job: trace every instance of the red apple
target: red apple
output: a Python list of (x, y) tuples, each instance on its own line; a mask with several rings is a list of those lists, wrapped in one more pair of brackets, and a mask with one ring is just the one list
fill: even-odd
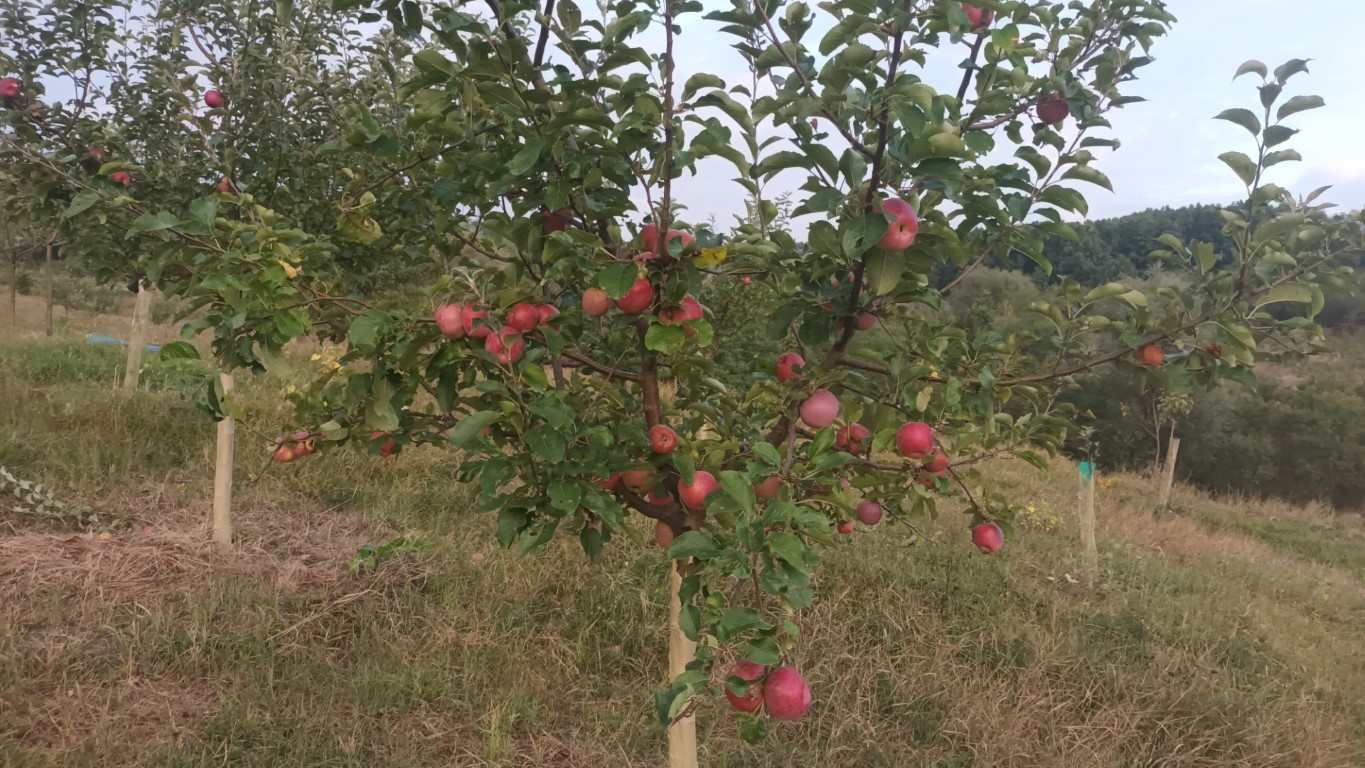
[(640, 469), (627, 471), (620, 474), (621, 481), (628, 489), (637, 494), (646, 494), (656, 486), (657, 478), (653, 469)]
[(1069, 116), (1069, 105), (1063, 96), (1056, 92), (1051, 92), (1041, 97), (1036, 106), (1036, 113), (1039, 120), (1044, 123), (1051, 125), (1059, 124)]
[(685, 315), (685, 320), (690, 321), (701, 320), (704, 315), (704, 309), (698, 300), (693, 295), (687, 295), (683, 300), (682, 305)]
[(654, 425), (648, 431), (648, 435), (652, 452), (658, 454), (668, 454), (673, 452), (677, 445), (677, 435), (670, 427), (663, 425)]
[(506, 325), (517, 331), (528, 332), (534, 329), (540, 323), (540, 313), (536, 306), (528, 303), (518, 303), (512, 307), (507, 318)]
[(485, 349), (496, 357), (501, 364), (509, 366), (520, 360), (523, 355), (525, 347), (525, 341), (522, 335), (511, 328), (505, 328), (497, 333), (488, 335), (485, 339)]
[(661, 520), (656, 522), (654, 533), (656, 541), (660, 547), (666, 550), (670, 547), (674, 539), (674, 533), (671, 527)]
[(1143, 365), (1158, 366), (1164, 364), (1165, 360), (1164, 350), (1159, 345), (1153, 344), (1148, 344), (1140, 347), (1134, 351), (1134, 356), (1137, 361)]
[(460, 304), (447, 304), (439, 307), (435, 313), (435, 321), (442, 335), (449, 339), (458, 339), (464, 336), (466, 332), (465, 321), (465, 306)]
[(901, 199), (889, 199), (883, 203), (881, 209), (883, 213), (891, 215), (894, 219), (889, 222), (887, 233), (877, 242), (877, 247), (890, 251), (898, 251), (906, 249), (914, 242), (918, 229), (918, 218), (914, 207)]
[(89, 155), (96, 160), (102, 162), (107, 158), (107, 152), (103, 146), (90, 146), (88, 150)]
[(804, 679), (798, 671), (789, 667), (780, 667), (769, 673), (764, 684), (764, 695), (767, 711), (775, 720), (790, 721), (799, 719), (808, 711), (812, 703), (812, 695)]
[(487, 339), (494, 329), (487, 321), (488, 313), (480, 309), (478, 304), (472, 303), (465, 306), (463, 310), (463, 321), (465, 334), (476, 339)]
[(627, 293), (620, 299), (616, 303), (617, 308), (628, 314), (639, 314), (652, 305), (655, 298), (654, 288), (646, 278), (641, 278), (636, 280)]
[(856, 328), (860, 331), (865, 331), (870, 329), (876, 325), (877, 321), (877, 316), (867, 311), (859, 311), (856, 317), (855, 322)]
[(875, 526), (882, 520), (883, 512), (881, 505), (874, 501), (863, 499), (857, 506), (856, 512), (859, 519), (863, 524), (870, 526)]
[(756, 498), (770, 500), (776, 497), (781, 483), (781, 476), (774, 475), (754, 486)]
[(863, 453), (866, 448), (865, 442), (870, 436), (870, 432), (864, 425), (853, 423), (840, 428), (836, 433), (835, 444), (836, 448), (855, 454)]
[(695, 472), (691, 483), (684, 481), (679, 481), (679, 493), (682, 503), (692, 509), (703, 509), (706, 497), (718, 489), (718, 484), (714, 476), (706, 471), (699, 470)]
[[(734, 709), (748, 713), (754, 713), (762, 707), (764, 700), (762, 679), (767, 672), (767, 667), (746, 659), (742, 659), (730, 670), (724, 690), (727, 699)], [(750, 684), (743, 695), (737, 695), (731, 691), (728, 684), (728, 678), (738, 678)]]
[(296, 451), (289, 445), (281, 445), (273, 454), (273, 460), (280, 463), (288, 463), (294, 460), (297, 455)]
[(212, 109), (216, 109), (221, 108), (224, 104), (224, 99), (222, 95), (219, 91), (211, 89), (205, 92), (203, 99), (206, 106)]
[(598, 486), (605, 490), (611, 490), (617, 487), (621, 480), (621, 473), (613, 473), (605, 480), (599, 481)]
[(601, 317), (608, 313), (611, 307), (611, 300), (604, 290), (597, 288), (589, 288), (582, 294), (582, 305), (585, 313), (591, 317)]
[(657, 487), (650, 491), (647, 497), (648, 501), (654, 504), (663, 505), (672, 505), (675, 500), (674, 495), (665, 489), (660, 487)]
[(994, 11), (986, 9), (981, 9), (967, 3), (963, 3), (962, 7), (972, 25), (972, 31), (979, 31), (992, 24)]
[(122, 184), (125, 188), (130, 186), (132, 182), (131, 177), (127, 172), (120, 171), (111, 174), (110, 178), (113, 183)]
[(914, 459), (920, 459), (929, 454), (933, 447), (934, 434), (932, 427), (923, 422), (909, 422), (902, 425), (898, 430), (896, 436), (896, 445), (899, 452), (906, 457)]
[(983, 523), (974, 527), (972, 531), (972, 541), (982, 553), (992, 554), (1002, 549), (1004, 537), (1002, 529), (994, 523)]
[(951, 463), (949, 457), (943, 453), (940, 448), (934, 447), (928, 457), (929, 461), (925, 465), (925, 469), (934, 475), (941, 476), (946, 472)]
[(542, 206), (542, 228), (545, 233), (549, 233), (567, 230), (572, 225), (572, 216), (573, 212), (571, 208), (562, 208), (552, 212)]
[(749, 276), (745, 276), (744, 278), (743, 276), (742, 282), (745, 286), (751, 284), (752, 280)]
[(641, 242), (644, 251), (654, 251), (657, 244), (657, 239), (658, 227), (655, 223), (650, 223), (643, 226), (640, 233)]
[(794, 353), (785, 353), (776, 359), (775, 364), (776, 378), (780, 381), (787, 381), (799, 377), (806, 364), (805, 360), (801, 355)]
[(559, 314), (559, 310), (551, 304), (542, 304), (535, 306), (539, 315), (539, 325), (549, 325), (550, 320)]
[(816, 429), (827, 427), (834, 422), (838, 415), (840, 406), (838, 398), (826, 388), (814, 391), (811, 396), (802, 403), (799, 409), (801, 421), (809, 427)]
[(856, 528), (856, 523), (851, 520), (840, 520), (837, 524), (836, 528), (839, 534), (849, 535), (855, 532)]
[[(658, 226), (652, 223), (644, 226), (641, 231), (641, 242), (643, 251), (656, 252), (660, 250), (658, 240)], [(662, 250), (666, 253), (668, 244), (676, 240), (680, 241), (684, 249), (695, 241), (694, 236), (687, 232), (670, 228), (667, 233)]]
[(217, 193), (222, 194), (231, 194), (233, 190), (233, 184), (231, 180), (226, 177), (224, 177), (217, 183), (216, 188)]
[(1214, 359), (1216, 360), (1221, 358), (1223, 350), (1221, 344), (1215, 343), (1211, 343), (1205, 346), (1206, 353)]
[[(381, 457), (388, 457), (392, 455), (395, 447), (395, 443), (394, 439), (390, 437), (379, 447), (378, 454)], [(371, 443), (377, 442), (385, 438), (386, 434), (381, 431), (376, 431), (371, 434), (370, 439)]]
[(10, 99), (18, 97), (21, 91), (21, 84), (18, 79), (11, 77), (0, 78), (0, 98)]

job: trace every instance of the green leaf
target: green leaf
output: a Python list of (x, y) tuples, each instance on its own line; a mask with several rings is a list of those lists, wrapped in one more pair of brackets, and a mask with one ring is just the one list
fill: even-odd
[(548, 143), (548, 139), (544, 137), (536, 137), (528, 140), (525, 145), (512, 158), (508, 163), (507, 168), (508, 173), (517, 176), (523, 175), (537, 164), (543, 151)]
[(135, 219), (125, 237), (131, 238), (143, 233), (164, 230), (180, 226), (183, 222), (168, 212), (163, 211), (153, 214), (145, 214)]
[(1302, 157), (1297, 150), (1289, 149), (1267, 153), (1263, 161), (1263, 166), (1267, 168), (1286, 161), (1301, 161)]
[(668, 551), (668, 557), (675, 560), (679, 559), (694, 558), (706, 560), (716, 556), (722, 551), (715, 543), (708, 533), (701, 531), (687, 531), (675, 539)]
[(1113, 190), (1112, 184), (1106, 175), (1096, 169), (1086, 166), (1077, 165), (1070, 168), (1060, 177), (1064, 180), (1073, 179), (1095, 184), (1112, 192)]
[(1130, 290), (1116, 297), (1128, 304), (1135, 309), (1142, 309), (1148, 306), (1147, 296), (1139, 290)]
[(561, 480), (557, 480), (550, 483), (548, 490), (551, 506), (566, 512), (574, 512), (582, 502), (583, 494), (583, 487), (575, 483)]
[(1295, 113), (1320, 108), (1326, 105), (1322, 97), (1314, 95), (1301, 95), (1292, 97), (1277, 110), (1277, 119), (1281, 120)]
[(548, 424), (541, 424), (525, 432), (523, 438), (526, 444), (543, 460), (553, 463), (558, 463), (564, 460), (567, 449), (567, 442), (565, 437)]
[(1248, 109), (1240, 108), (1233, 108), (1224, 110), (1214, 118), (1232, 122), (1242, 127), (1250, 133), (1253, 137), (1258, 135), (1261, 130), (1261, 124), (1259, 118)]
[(878, 242), (888, 231), (888, 222), (884, 214), (876, 213), (846, 221), (841, 236), (841, 244), (844, 255), (851, 260), (858, 260)]
[(674, 325), (666, 325), (653, 321), (646, 332), (645, 345), (647, 349), (669, 355), (676, 354), (682, 350), (686, 340), (685, 330), (682, 326)]
[(1264, 141), (1267, 148), (1279, 145), (1287, 141), (1300, 131), (1280, 125), (1274, 125), (1265, 129), (1264, 134)]
[(192, 219), (206, 228), (212, 228), (216, 221), (219, 210), (219, 200), (214, 197), (203, 197), (195, 200), (190, 203), (188, 210)]
[(1268, 75), (1268, 69), (1265, 64), (1257, 60), (1248, 60), (1239, 66), (1233, 78), (1234, 80), (1245, 74), (1252, 73), (1259, 74), (1264, 80)]
[(516, 536), (528, 525), (528, 516), (524, 510), (512, 508), (503, 508), (499, 513), (496, 536), (502, 547), (510, 547)]
[(906, 256), (904, 251), (891, 252), (880, 250), (876, 250), (868, 256), (864, 276), (874, 295), (883, 296), (894, 292), (899, 285), (905, 269)]
[(1218, 258), (1218, 254), (1211, 243), (1204, 243), (1200, 242), (1192, 245), (1191, 249), (1198, 267), (1201, 272), (1207, 273), (1216, 265)]
[(756, 509), (756, 498), (753, 486), (746, 475), (732, 470), (725, 470), (720, 473), (719, 482), (722, 490), (736, 502), (746, 513), (753, 514)]
[(697, 73), (688, 78), (685, 84), (681, 97), (683, 101), (687, 101), (696, 93), (704, 88), (725, 88), (725, 81), (719, 77), (715, 75), (707, 73)]
[(182, 341), (177, 341), (161, 347), (159, 354), (160, 359), (164, 361), (175, 360), (200, 360), (200, 355), (198, 351), (192, 344)]
[[(1301, 283), (1285, 283), (1276, 286), (1270, 290), (1260, 302), (1257, 309), (1275, 303), (1298, 303), (1312, 306), (1315, 302), (1314, 290), (1317, 286)], [(1316, 299), (1320, 301), (1321, 295), (1319, 289)]]
[(1112, 282), (1097, 287), (1088, 292), (1082, 299), (1083, 304), (1091, 304), (1102, 300), (1119, 296), (1127, 292), (1129, 289), (1121, 283), (1116, 282)]
[(394, 388), (386, 378), (380, 378), (374, 383), (370, 401), (366, 410), (365, 424), (369, 429), (390, 432), (398, 429), (400, 425), (398, 415), (393, 406)]
[(598, 275), (598, 285), (613, 299), (620, 299), (628, 292), (638, 278), (639, 274), (638, 267), (632, 263), (625, 263), (606, 267)]
[(752, 640), (745, 646), (744, 657), (758, 664), (769, 665), (778, 663), (781, 659), (781, 651), (772, 637), (760, 637)]
[(468, 446), (481, 432), (485, 428), (502, 418), (500, 413), (492, 411), (481, 411), (469, 415), (459, 421), (452, 429), (449, 435), (449, 441), (453, 446), (462, 448)]
[(768, 537), (767, 544), (777, 556), (799, 570), (805, 571), (808, 549), (805, 543), (796, 535), (788, 531), (780, 531)]
[(1308, 72), (1307, 65), (1312, 59), (1291, 59), (1275, 69), (1274, 74), (1278, 83), (1282, 85), (1295, 74)]
[(1254, 182), (1256, 175), (1256, 164), (1244, 152), (1230, 151), (1219, 155), (1219, 159), (1229, 166), (1248, 187)]
[(86, 191), (76, 194), (70, 203), (61, 215), (61, 219), (65, 220), (73, 217), (87, 210), (100, 201), (101, 197), (97, 192)]
[(449, 76), (454, 75), (456, 66), (437, 51), (432, 49), (424, 49), (413, 55), (412, 60), (417, 69), (428, 72), (443, 74)]
[(760, 612), (752, 608), (741, 607), (728, 609), (716, 626), (722, 640), (743, 633), (755, 630), (761, 631), (771, 629), (771, 625), (764, 620)]
[(597, 562), (600, 558), (603, 551), (603, 542), (602, 533), (596, 528), (591, 526), (585, 525), (580, 532), (580, 543), (585, 553), (592, 562)]

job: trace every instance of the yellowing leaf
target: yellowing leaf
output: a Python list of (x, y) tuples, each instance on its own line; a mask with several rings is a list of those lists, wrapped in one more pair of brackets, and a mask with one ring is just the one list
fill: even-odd
[(728, 252), (726, 246), (722, 246), (715, 248), (702, 248), (699, 253), (694, 259), (694, 264), (699, 267), (707, 268), (716, 266), (723, 262), (728, 256)]

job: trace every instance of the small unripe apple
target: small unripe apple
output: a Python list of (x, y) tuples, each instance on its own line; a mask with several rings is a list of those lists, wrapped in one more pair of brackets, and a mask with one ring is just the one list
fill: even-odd
[(909, 422), (902, 425), (898, 430), (896, 436), (896, 445), (899, 452), (908, 458), (915, 459), (920, 459), (929, 454), (933, 447), (934, 436), (932, 427), (925, 422)]
[(836, 530), (843, 535), (849, 535), (855, 532), (856, 528), (856, 523), (851, 520), (842, 520), (837, 523)]
[(1036, 106), (1036, 113), (1039, 121), (1051, 125), (1055, 125), (1064, 121), (1070, 115), (1069, 106), (1066, 100), (1060, 93), (1051, 92), (1041, 97)]
[(667, 524), (661, 520), (656, 522), (654, 533), (657, 545), (666, 550), (670, 547), (675, 537), (673, 529)]
[(877, 243), (877, 247), (889, 251), (898, 251), (906, 249), (914, 242), (918, 229), (918, 217), (914, 207), (907, 202), (899, 199), (888, 199), (881, 205), (881, 211), (892, 216), (893, 220), (889, 222), (887, 232)]
[(233, 183), (227, 177), (223, 177), (216, 185), (216, 190), (218, 194), (231, 194), (233, 190)]
[(861, 311), (856, 315), (855, 324), (856, 328), (860, 331), (865, 331), (870, 329), (876, 325), (877, 321), (877, 316), (867, 311)]
[[(378, 451), (378, 456), (386, 458), (391, 456), (396, 446), (394, 439), (390, 437), (381, 444)], [(385, 438), (386, 434), (381, 431), (376, 431), (371, 434), (370, 439), (371, 443), (377, 442)]]
[(622, 298), (617, 300), (616, 305), (618, 309), (627, 314), (638, 314), (649, 308), (654, 303), (655, 293), (652, 285), (645, 277), (637, 280)]
[(775, 369), (777, 381), (787, 381), (799, 377), (807, 363), (801, 355), (794, 353), (785, 353), (777, 358), (775, 362)]
[(979, 31), (992, 24), (994, 13), (992, 10), (979, 8), (967, 3), (963, 3), (962, 6), (972, 26), (972, 31)]
[(764, 683), (764, 698), (767, 711), (775, 720), (792, 721), (801, 718), (812, 706), (812, 695), (804, 679), (798, 671), (789, 667), (780, 667), (769, 673)]
[(462, 338), (466, 334), (465, 319), (465, 307), (460, 304), (446, 304), (438, 308), (435, 313), (435, 321), (440, 331), (445, 338), (452, 339)]
[(935, 475), (942, 476), (947, 470), (951, 463), (949, 457), (943, 453), (940, 448), (934, 447), (930, 454), (924, 468), (929, 472)]
[(883, 512), (881, 505), (874, 501), (863, 499), (857, 506), (856, 512), (859, 519), (863, 524), (870, 526), (875, 526), (882, 520)]
[(119, 171), (111, 174), (110, 178), (113, 183), (120, 184), (126, 187), (131, 186), (131, 177), (127, 172)]
[(509, 313), (506, 324), (517, 331), (528, 332), (534, 329), (540, 323), (540, 313), (535, 305), (524, 303), (518, 303), (512, 307)]
[(297, 455), (296, 451), (289, 445), (281, 445), (273, 454), (273, 460), (280, 463), (288, 463), (293, 461)]
[(206, 106), (212, 109), (216, 109), (221, 108), (224, 104), (224, 98), (219, 91), (210, 89), (204, 93), (204, 102)]
[(658, 454), (668, 454), (673, 452), (677, 445), (677, 435), (670, 427), (663, 425), (656, 425), (649, 428), (648, 435), (652, 452)]
[(724, 689), (725, 696), (734, 709), (748, 713), (754, 713), (762, 707), (764, 702), (762, 679), (767, 672), (767, 667), (742, 658), (730, 671), (727, 678), (738, 678), (750, 684), (742, 696), (732, 692), (727, 684)]
[(637, 494), (646, 494), (657, 485), (657, 477), (652, 469), (629, 470), (620, 474), (621, 481), (628, 489)]
[(485, 339), (485, 349), (496, 357), (501, 364), (509, 366), (520, 360), (524, 353), (525, 343), (523, 336), (512, 328), (505, 328), (497, 333), (488, 335)]
[(781, 484), (781, 476), (774, 475), (754, 486), (756, 498), (766, 500), (770, 500), (776, 497)]
[(1159, 345), (1153, 344), (1148, 344), (1140, 347), (1134, 351), (1134, 357), (1141, 364), (1151, 366), (1159, 366), (1165, 363), (1165, 356), (1164, 351)]
[(833, 423), (838, 416), (840, 404), (837, 397), (827, 389), (815, 390), (801, 405), (799, 409), (801, 421), (811, 428), (818, 429), (826, 427)]
[(682, 503), (691, 509), (702, 509), (708, 496), (718, 489), (718, 484), (714, 476), (707, 471), (699, 470), (694, 473), (691, 484), (685, 481), (679, 481), (679, 493)]
[(993, 523), (983, 523), (974, 527), (972, 533), (972, 541), (982, 553), (991, 554), (997, 552), (1002, 548), (1004, 539), (1003, 530), (997, 525)]
[(487, 321), (488, 313), (480, 309), (478, 304), (472, 303), (465, 306), (463, 310), (463, 322), (466, 335), (476, 339), (486, 339), (493, 332), (493, 328)]
[(591, 317), (601, 317), (607, 314), (610, 310), (612, 303), (607, 293), (599, 288), (589, 288), (582, 294), (582, 304), (585, 314)]
[(853, 423), (840, 428), (836, 433), (835, 444), (836, 448), (855, 454), (862, 453), (866, 447), (865, 442), (870, 436), (870, 431), (864, 426), (858, 423)]
[(18, 79), (11, 77), (0, 78), (0, 98), (10, 99), (18, 97), (21, 92), (21, 84)]

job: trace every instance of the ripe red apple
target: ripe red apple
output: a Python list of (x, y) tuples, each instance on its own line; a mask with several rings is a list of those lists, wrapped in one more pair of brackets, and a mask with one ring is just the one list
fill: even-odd
[(770, 500), (776, 497), (781, 483), (781, 476), (775, 475), (754, 486), (756, 498), (766, 500)]
[(203, 97), (205, 105), (212, 109), (216, 109), (221, 108), (224, 104), (224, 98), (219, 91), (211, 89), (205, 92)]
[(1051, 92), (1041, 97), (1036, 106), (1036, 113), (1039, 120), (1044, 123), (1051, 125), (1059, 124), (1069, 116), (1069, 105), (1063, 96), (1056, 92)]
[(865, 442), (870, 436), (870, 432), (864, 425), (853, 423), (840, 428), (836, 433), (835, 444), (836, 448), (855, 454), (863, 453), (866, 448)]
[(650, 503), (661, 505), (672, 505), (675, 501), (673, 494), (661, 487), (657, 487), (649, 492), (647, 499)]
[(445, 304), (436, 309), (434, 319), (443, 336), (449, 339), (458, 339), (464, 336), (466, 330), (464, 320), (465, 307), (460, 304)]
[(876, 325), (877, 321), (877, 316), (867, 311), (859, 311), (855, 319), (855, 326), (860, 331), (865, 331), (870, 329)]
[(704, 308), (696, 298), (691, 295), (687, 295), (683, 300), (682, 305), (685, 315), (685, 320), (690, 321), (701, 320), (704, 316)]
[(902, 425), (898, 430), (896, 436), (896, 445), (899, 452), (906, 457), (913, 459), (920, 459), (929, 454), (933, 447), (934, 436), (932, 427), (923, 422), (909, 422)]
[(523, 336), (512, 328), (505, 328), (497, 333), (488, 335), (485, 339), (485, 349), (496, 357), (501, 364), (509, 366), (520, 360), (524, 353), (525, 343)]
[(819, 389), (803, 402), (799, 409), (801, 421), (809, 427), (816, 429), (827, 427), (834, 422), (838, 415), (840, 406), (838, 398), (827, 389)]
[(661, 520), (656, 522), (654, 533), (656, 541), (660, 547), (666, 550), (670, 547), (674, 539), (674, 533), (671, 527)]
[(548, 234), (554, 232), (567, 230), (572, 225), (572, 214), (573, 212), (571, 208), (562, 208), (552, 212), (542, 206), (542, 223), (543, 231)]
[(804, 679), (798, 671), (789, 667), (780, 667), (769, 673), (764, 684), (764, 700), (768, 712), (775, 720), (790, 721), (799, 719), (808, 711), (812, 703), (812, 695)]
[(1164, 351), (1159, 345), (1153, 344), (1148, 344), (1140, 347), (1134, 351), (1134, 356), (1140, 364), (1151, 366), (1159, 366), (1165, 363), (1165, 356)]
[(233, 190), (233, 183), (227, 177), (223, 177), (217, 184), (215, 188), (218, 194), (231, 194)]
[(21, 91), (21, 84), (18, 79), (11, 77), (0, 78), (0, 98), (10, 99), (18, 97)]
[[(746, 659), (742, 659), (730, 670), (724, 690), (727, 699), (734, 709), (748, 713), (754, 713), (762, 707), (764, 700), (762, 679), (767, 672), (767, 667)], [(737, 678), (750, 683), (743, 696), (732, 693), (728, 685), (728, 678)]]
[(849, 535), (855, 532), (856, 528), (856, 523), (851, 520), (840, 520), (836, 526), (838, 533), (845, 535)]
[(597, 288), (589, 288), (582, 294), (582, 305), (585, 313), (591, 317), (601, 317), (608, 313), (612, 304), (611, 300), (604, 290)]
[(617, 487), (621, 480), (621, 473), (613, 473), (606, 479), (598, 482), (598, 486), (605, 490), (611, 490)]
[(102, 162), (107, 158), (107, 152), (103, 146), (91, 146), (88, 150), (89, 155), (96, 160)]
[(991, 10), (978, 8), (967, 3), (963, 3), (962, 7), (972, 25), (972, 31), (978, 31), (992, 24), (994, 12)]
[(487, 339), (494, 329), (487, 321), (488, 313), (480, 309), (478, 303), (473, 303), (463, 306), (463, 321), (465, 334), (476, 339)]
[(638, 494), (646, 494), (656, 486), (657, 478), (653, 469), (640, 469), (627, 471), (620, 474), (621, 482), (631, 491)]
[(856, 512), (859, 519), (863, 524), (870, 526), (875, 526), (882, 520), (883, 512), (881, 505), (874, 501), (863, 499), (857, 506)]
[(617, 308), (628, 314), (639, 314), (652, 305), (655, 298), (654, 288), (646, 278), (641, 278), (636, 280), (627, 293), (620, 299), (616, 303)]
[(893, 219), (889, 224), (886, 234), (878, 241), (877, 246), (883, 250), (898, 251), (906, 249), (914, 242), (918, 229), (918, 216), (913, 206), (901, 199), (889, 199), (883, 203), (881, 209), (883, 213), (892, 215)]
[(1216, 360), (1221, 358), (1223, 350), (1221, 344), (1215, 343), (1209, 343), (1205, 349), (1206, 353)]
[(805, 360), (801, 355), (794, 353), (785, 353), (776, 359), (775, 364), (776, 378), (780, 381), (787, 381), (799, 377), (806, 364)]
[(1002, 529), (994, 523), (983, 523), (974, 527), (972, 533), (972, 541), (982, 553), (991, 554), (999, 551), (1003, 545), (1004, 537)]
[(273, 454), (273, 460), (280, 463), (288, 463), (293, 461), (297, 455), (296, 451), (289, 445), (281, 445)]
[[(656, 252), (660, 250), (658, 240), (658, 228), (656, 224), (651, 223), (644, 226), (641, 231), (641, 242), (643, 251)], [(662, 250), (667, 253), (667, 244), (676, 240), (680, 241), (684, 249), (695, 241), (694, 236), (690, 233), (670, 228), (667, 233)]]
[(949, 457), (943, 453), (940, 448), (934, 447), (928, 457), (929, 461), (926, 463), (924, 468), (929, 472), (935, 475), (942, 476), (947, 470), (951, 463)]
[[(378, 451), (378, 456), (387, 458), (392, 455), (396, 445), (394, 439), (390, 437), (381, 445)], [(376, 431), (371, 434), (370, 438), (371, 444), (385, 438), (385, 433), (381, 431)]]
[(536, 306), (539, 316), (539, 321), (540, 325), (549, 325), (550, 320), (559, 314), (559, 310), (554, 306), (550, 304), (540, 304)]
[(512, 307), (507, 318), (506, 325), (518, 331), (528, 332), (534, 329), (540, 322), (540, 313), (536, 306), (528, 303), (518, 303)]
[(121, 171), (111, 174), (110, 178), (113, 183), (122, 184), (125, 188), (131, 186), (131, 176), (126, 172)]
[(673, 452), (677, 445), (677, 435), (670, 427), (663, 425), (654, 425), (648, 431), (648, 435), (652, 452), (658, 454), (668, 454)]
[(691, 483), (684, 481), (679, 481), (679, 493), (682, 503), (691, 509), (703, 509), (706, 497), (718, 489), (718, 484), (714, 476), (706, 471), (699, 470), (695, 472)]

